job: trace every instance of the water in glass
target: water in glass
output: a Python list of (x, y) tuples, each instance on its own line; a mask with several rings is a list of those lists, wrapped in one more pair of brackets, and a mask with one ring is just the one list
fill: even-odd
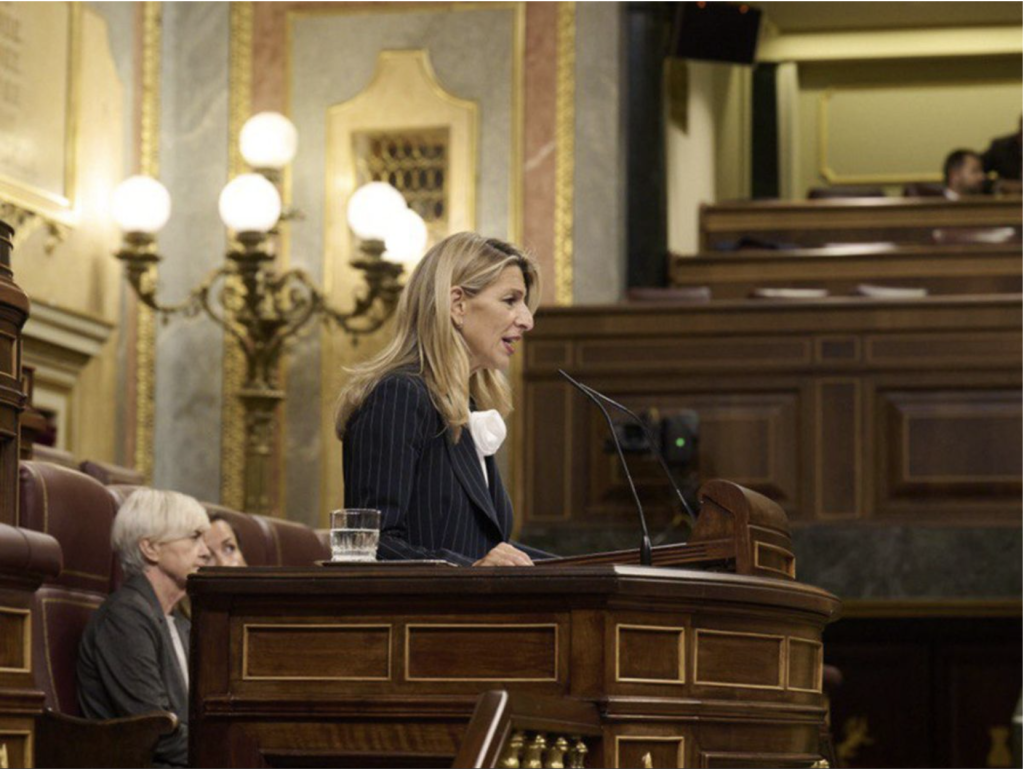
[(379, 510), (354, 509), (335, 510), (331, 514), (331, 523), (330, 538), (333, 561), (356, 562), (375, 562), (379, 537), (380, 521), (380, 514)]

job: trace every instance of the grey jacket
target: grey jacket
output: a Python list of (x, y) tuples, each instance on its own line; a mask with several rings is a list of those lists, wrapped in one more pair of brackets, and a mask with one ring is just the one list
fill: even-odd
[[(90, 619), (80, 643), (77, 669), (79, 705), (85, 718), (103, 719), (142, 714), (160, 710), (174, 712), (181, 724), (175, 732), (159, 739), (154, 756), (154, 766), (188, 766), (188, 694), (170, 634), (171, 630), (152, 587), (144, 575), (137, 575), (128, 579), (121, 588), (109, 596)], [(175, 622), (187, 656), (189, 652), (190, 622), (175, 611)]]

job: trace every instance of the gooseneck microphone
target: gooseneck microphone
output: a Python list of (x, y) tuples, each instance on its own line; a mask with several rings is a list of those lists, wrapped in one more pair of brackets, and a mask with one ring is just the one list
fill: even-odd
[(601, 401), (590, 389), (578, 382), (563, 370), (559, 369), (559, 373), (569, 382), (598, 406), (606, 420), (619, 457), (627, 478), (631, 492), (636, 503), (642, 532), (642, 536), (640, 548), (640, 563), (644, 566), (652, 566), (652, 546), (645, 517), (642, 506), (619, 440), (609, 413)]
[(665, 459), (653, 440), (646, 424), (640, 417), (627, 407), (618, 402), (586, 385), (576, 382), (581, 388), (630, 416), (640, 427), (650, 447), (651, 451), (658, 460), (667, 479), (674, 490), (684, 510), (690, 519), (691, 526), (696, 524), (696, 516), (682, 493), (673, 477)]

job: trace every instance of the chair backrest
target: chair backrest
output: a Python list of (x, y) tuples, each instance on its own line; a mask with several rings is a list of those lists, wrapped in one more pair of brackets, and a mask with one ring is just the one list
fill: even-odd
[(274, 563), (283, 566), (309, 566), (320, 560), (328, 560), (331, 552), (314, 530), (302, 524), (282, 519), (263, 516), (252, 516), (263, 519), (269, 527), (272, 539), (271, 544), (276, 559)]
[(21, 527), (51, 535), (59, 542), (65, 569), (57, 576), (48, 578), (33, 598), (33, 672), (36, 685), (44, 692), (47, 706), (67, 715), (79, 715), (76, 673), (79, 643), (90, 616), (104, 601), (113, 586), (115, 559), (110, 543), (110, 533), (117, 506), (114, 496), (98, 481), (75, 470), (47, 462), (21, 462), (19, 521)]
[(20, 464), (20, 489), (19, 522), (20, 527), (52, 535), (62, 548), (64, 568), (59, 577), (47, 580), (48, 584), (105, 595), (111, 591), (114, 561), (110, 540), (112, 524), (117, 511), (117, 502), (107, 488), (94, 479), (76, 470), (43, 462), (25, 461)]
[(138, 486), (144, 484), (146, 476), (140, 471), (135, 469), (109, 463), (90, 460), (81, 462), (80, 468), (84, 473), (98, 480), (105, 485), (121, 484)]

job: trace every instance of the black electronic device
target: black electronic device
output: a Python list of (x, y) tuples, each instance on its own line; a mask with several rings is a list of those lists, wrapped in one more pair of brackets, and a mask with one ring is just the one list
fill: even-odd
[(673, 33), (671, 55), (676, 58), (704, 60), (750, 65), (754, 63), (760, 26), (761, 10), (747, 3), (717, 2), (682, 2), (677, 4)]

